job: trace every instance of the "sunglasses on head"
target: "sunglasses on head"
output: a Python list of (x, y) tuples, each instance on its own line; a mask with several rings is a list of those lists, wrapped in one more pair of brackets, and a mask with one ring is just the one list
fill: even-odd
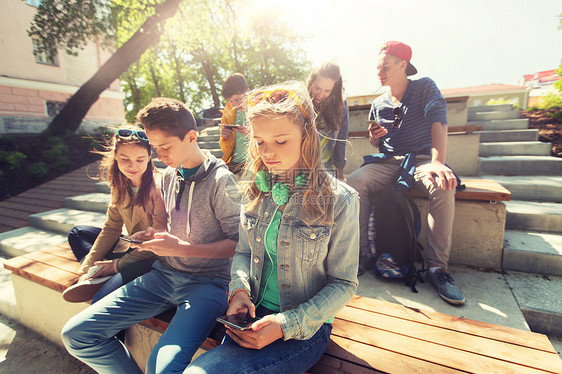
[(298, 106), (302, 114), (306, 121), (308, 121), (308, 118), (302, 105), (297, 95), (294, 91), (286, 89), (276, 89), (274, 90), (260, 90), (251, 92), (248, 97), (248, 106), (254, 106), (266, 100), (270, 103), (274, 104), (285, 101), (290, 99), (294, 99)]
[(140, 140), (148, 142), (149, 140), (145, 132), (146, 131), (140, 130), (120, 129), (116, 131), (116, 135), (120, 138), (125, 140), (129, 139), (134, 135)]
[(401, 123), (403, 116), (403, 111), (401, 105), (400, 107), (396, 107), (393, 109), (393, 113), (395, 117), (392, 126), (395, 128), (399, 127), (399, 126)]

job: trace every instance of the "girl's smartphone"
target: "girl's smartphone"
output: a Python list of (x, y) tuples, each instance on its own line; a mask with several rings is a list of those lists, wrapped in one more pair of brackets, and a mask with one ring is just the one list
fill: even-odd
[(130, 243), (139, 244), (144, 242), (144, 241), (133, 239), (126, 237), (120, 237), (119, 239)]
[(369, 124), (370, 129), (374, 130), (381, 127), (381, 126), (377, 121), (373, 120), (370, 120), (366, 122)]
[(231, 315), (227, 315), (216, 318), (217, 321), (235, 329), (241, 331), (249, 330), (251, 327), (251, 325), (258, 319), (250, 317), (249, 312), (240, 313)]
[(225, 124), (222, 125), (226, 128), (233, 129), (235, 129), (240, 127), (239, 125)]

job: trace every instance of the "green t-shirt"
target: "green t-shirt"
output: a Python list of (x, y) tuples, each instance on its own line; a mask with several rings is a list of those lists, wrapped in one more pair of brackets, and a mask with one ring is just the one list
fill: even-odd
[(279, 287), (277, 267), (277, 242), (282, 215), (281, 211), (276, 211), (276, 212), (270, 223), (265, 236), (265, 247), (266, 253), (265, 260), (262, 272), (262, 280), (260, 286), (261, 304), (266, 308), (275, 312), (280, 312)]
[[(277, 267), (277, 243), (282, 214), (280, 211), (276, 211), (265, 234), (265, 247), (266, 253), (264, 265), (262, 273), (262, 280), (260, 286), (260, 290), (259, 294), (261, 299), (259, 304), (272, 311), (280, 313), (279, 287)], [(334, 317), (324, 322), (327, 323), (333, 323)]]
[[(248, 137), (245, 135), (238, 132), (234, 131), (235, 138), (235, 142), (232, 161), (235, 162), (243, 162), (246, 160), (248, 143)], [(240, 110), (236, 110), (236, 117), (235, 124), (240, 126), (244, 126), (246, 119), (245, 112)]]
[(200, 164), (194, 168), (188, 169), (181, 167), (181, 172), (184, 179), (186, 180), (191, 176), (195, 174), (201, 166), (203, 164)]

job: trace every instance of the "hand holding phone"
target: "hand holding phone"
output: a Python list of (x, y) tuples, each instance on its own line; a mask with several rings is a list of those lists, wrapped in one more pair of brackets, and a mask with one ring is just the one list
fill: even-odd
[(97, 273), (103, 269), (103, 266), (99, 265), (96, 265), (92, 266), (88, 269), (87, 276), (88, 279), (94, 278)]
[(380, 128), (381, 126), (377, 121), (373, 120), (370, 120), (366, 122), (369, 124), (369, 131), (371, 131)]
[(132, 239), (128, 237), (121, 237), (118, 239), (131, 243), (138, 244), (143, 243), (143, 241), (135, 239)]
[(231, 124), (223, 124), (223, 127), (230, 129), (238, 129), (240, 126), (239, 125)]
[(245, 331), (251, 329), (252, 324), (259, 319), (250, 316), (248, 312), (240, 313), (218, 317), (216, 320), (219, 322), (239, 331)]

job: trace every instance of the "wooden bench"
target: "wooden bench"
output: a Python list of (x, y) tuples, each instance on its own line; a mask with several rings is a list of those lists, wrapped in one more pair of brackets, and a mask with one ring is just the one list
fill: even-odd
[[(463, 372), (542, 373), (562, 373), (562, 362), (546, 336), (528, 331), (519, 330), (408, 307), (383, 301), (357, 296), (337, 314), (333, 327), (331, 341), (323, 357), (309, 372), (313, 374), (390, 372), (394, 373), (431, 372), (440, 373)], [(66, 311), (77, 304), (67, 303), (62, 299), (61, 292), (78, 278), (78, 264), (66, 244), (7, 260), (4, 266), (11, 271), (19, 309), (32, 308), (36, 319), (44, 320), (42, 325), (29, 324), (28, 315), (20, 315), (21, 322), (60, 344), (60, 330), (68, 318), (75, 313), (58, 322), (49, 318), (54, 314), (66, 316)], [(142, 368), (155, 339), (167, 328), (170, 314), (165, 314), (136, 325), (127, 331), (126, 344)], [(218, 337), (209, 337), (202, 347), (202, 351), (212, 348), (218, 344)], [(89, 304), (80, 303), (81, 309)], [(152, 339), (147, 335), (154, 332)], [(54, 299), (45, 303), (46, 298)]]

